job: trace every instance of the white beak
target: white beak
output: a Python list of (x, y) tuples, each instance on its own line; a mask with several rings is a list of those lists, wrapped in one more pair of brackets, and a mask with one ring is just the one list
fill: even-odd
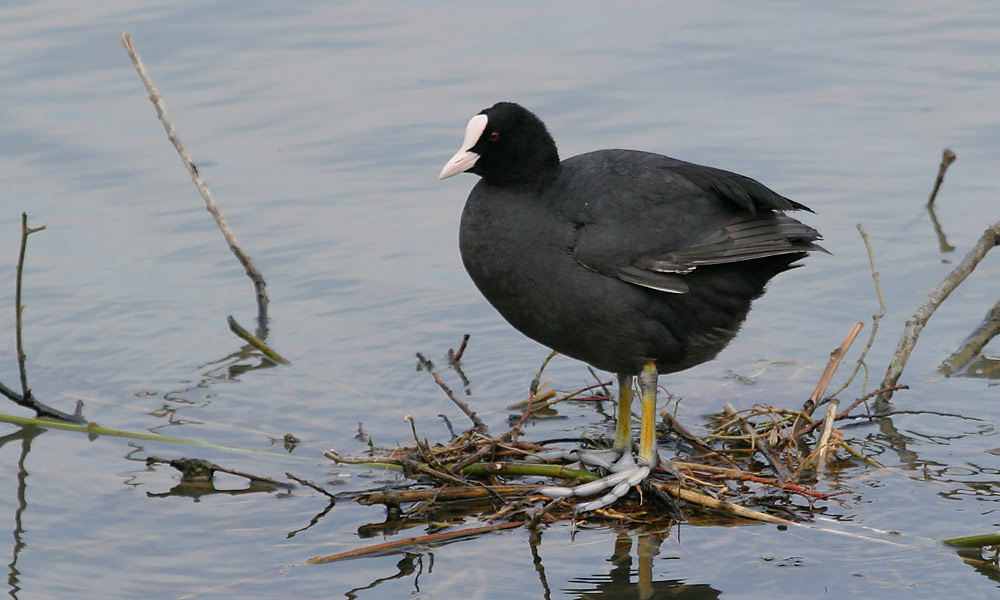
[(470, 150), (476, 145), (486, 128), (488, 119), (485, 114), (472, 117), (467, 126), (464, 139), (461, 147), (458, 151), (444, 166), (439, 175), (439, 179), (445, 179), (466, 171), (475, 165), (480, 155)]

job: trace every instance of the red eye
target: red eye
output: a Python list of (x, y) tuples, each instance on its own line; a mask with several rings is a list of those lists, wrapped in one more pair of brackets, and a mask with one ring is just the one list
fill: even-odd
[(500, 135), (498, 132), (494, 131), (489, 134), (488, 139), (490, 141), (496, 141), (499, 139)]

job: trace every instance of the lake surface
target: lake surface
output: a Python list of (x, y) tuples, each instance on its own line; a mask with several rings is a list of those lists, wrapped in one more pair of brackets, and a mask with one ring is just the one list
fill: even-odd
[[(533, 548), (522, 528), (399, 554), (308, 567), (307, 558), (424, 533), (421, 529), (368, 537), (366, 526), (384, 521), (383, 509), (342, 502), (302, 532), (328, 501), (313, 490), (243, 494), (240, 479), (219, 482), (231, 494), (168, 495), (179, 479), (173, 468), (145, 465), (147, 456), (204, 458), (234, 469), (281, 479), (286, 471), (342, 491), (375, 488), (393, 477), (327, 462), (323, 449), (359, 455), (358, 424), (382, 446), (410, 440), (408, 413), (430, 441), (449, 439), (440, 413), (464, 428), (464, 418), (413, 359), (418, 350), (444, 366), (446, 350), (473, 335), (462, 365), (471, 382), (468, 400), (487, 424), (500, 430), (548, 351), (508, 327), (477, 292), (462, 268), (457, 249), (458, 219), (473, 176), (436, 180), (473, 114), (499, 100), (518, 100), (546, 121), (564, 157), (609, 146), (649, 150), (746, 174), (817, 211), (808, 217), (832, 253), (775, 280), (734, 343), (714, 361), (660, 381), (682, 400), (677, 416), (697, 431), (722, 404), (799, 407), (854, 321), (867, 322), (835, 385), (855, 362), (878, 304), (857, 222), (870, 233), (888, 310), (869, 356), (870, 382), (857, 381), (841, 396), (849, 401), (876, 387), (910, 313), (1000, 216), (1000, 6), (977, 2), (801, 3), (426, 3), (98, 2), (8, 2), (0, 8), (0, 258), (7, 264), (0, 292), (0, 381), (17, 388), (12, 305), (21, 211), (47, 230), (30, 236), (24, 283), (26, 365), (35, 396), (66, 411), (83, 398), (85, 417), (105, 427), (196, 440), (211, 448), (0, 424), (0, 514), (8, 525), (6, 593), (14, 598), (730, 598), (995, 598), (1000, 581), (996, 568), (967, 563), (938, 539), (994, 531), (1000, 524), (999, 410), (995, 342), (982, 377), (937, 378), (933, 373), (1000, 297), (1000, 252), (988, 257), (932, 318), (908, 364), (890, 417), (845, 428), (847, 437), (886, 466), (839, 470), (818, 483), (819, 490), (846, 490), (811, 528), (680, 526), (661, 533), (552, 525)], [(226, 327), (227, 314), (251, 327), (255, 312), (252, 288), (223, 241), (166, 137), (118, 37), (130, 31), (177, 129), (234, 231), (266, 278), (272, 303), (270, 343), (294, 365), (263, 369)], [(535, 422), (526, 439), (607, 433), (610, 424), (584, 403), (559, 405), (560, 419)], [(940, 224), (954, 252), (943, 252), (924, 206), (945, 146), (958, 153), (937, 199)], [(555, 389), (573, 390), (593, 381), (583, 364), (557, 357), (545, 371)], [(272, 441), (288, 432), (303, 440), (291, 454)], [(4, 413), (29, 417), (29, 412), (7, 403)], [(443, 367), (442, 376), (459, 389), (457, 374)]]

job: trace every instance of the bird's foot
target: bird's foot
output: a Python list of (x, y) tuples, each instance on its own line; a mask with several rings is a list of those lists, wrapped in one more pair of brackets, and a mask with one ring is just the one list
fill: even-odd
[(648, 477), (658, 461), (658, 454), (654, 452), (651, 460), (646, 464), (637, 464), (634, 460), (630, 450), (623, 453), (617, 460), (606, 467), (611, 473), (601, 479), (571, 487), (559, 486), (547, 486), (539, 489), (538, 493), (553, 498), (566, 498), (591, 496), (609, 490), (605, 494), (594, 500), (580, 504), (576, 508), (577, 512), (592, 511), (608, 506), (626, 495), (631, 487), (639, 484)]

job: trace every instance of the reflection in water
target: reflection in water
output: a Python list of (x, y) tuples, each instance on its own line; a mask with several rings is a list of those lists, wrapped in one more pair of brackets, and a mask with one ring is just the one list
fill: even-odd
[[(960, 375), (964, 377), (989, 379), (994, 380), (1000, 380), (1000, 358), (984, 356), (981, 356), (967, 365)], [(992, 382), (990, 385), (999, 385)]]
[[(719, 597), (721, 592), (706, 584), (690, 584), (678, 579), (654, 580), (653, 571), (654, 560), (669, 532), (660, 530), (653, 532), (622, 531), (618, 533), (611, 556), (608, 560), (612, 566), (609, 573), (571, 579), (562, 592), (581, 599), (599, 598), (614, 599), (665, 600), (713, 600)], [(429, 551), (424, 554), (407, 551), (395, 565), (396, 573), (375, 579), (369, 584), (348, 590), (344, 596), (352, 599), (360, 597), (358, 592), (372, 589), (386, 582), (413, 575), (413, 593), (420, 593), (419, 578), (423, 571), (423, 556), (429, 559), (427, 574), (433, 572), (434, 553)], [(534, 568), (542, 592), (541, 597), (548, 600), (552, 595), (544, 564), (542, 539), (543, 531), (532, 531), (528, 539)], [(635, 556), (633, 560), (633, 539)]]
[(532, 558), (532, 563), (542, 588), (544, 600), (549, 600), (551, 597), (551, 590), (548, 583), (543, 563), (538, 549), (541, 542), (542, 532), (540, 528), (534, 528), (529, 535), (529, 542)]
[[(239, 350), (217, 360), (206, 362), (201, 368), (211, 367), (202, 374), (202, 379), (196, 383), (179, 389), (166, 392), (163, 396), (165, 402), (162, 407), (150, 412), (151, 416), (168, 419), (166, 423), (149, 428), (149, 432), (158, 433), (162, 428), (188, 424), (199, 424), (199, 421), (177, 415), (181, 408), (200, 408), (211, 403), (212, 394), (206, 391), (215, 383), (232, 381), (238, 379), (240, 375), (254, 370), (274, 368), (275, 363), (263, 356), (252, 345), (243, 345)], [(197, 392), (202, 397), (198, 402), (187, 398), (193, 392)], [(294, 449), (295, 445), (286, 443), (285, 448), (290, 452)]]
[[(372, 589), (386, 582), (406, 577), (412, 574), (414, 576), (413, 583), (414, 586), (413, 593), (420, 593), (419, 578), (423, 570), (423, 556), (420, 554), (407, 552), (401, 560), (397, 562), (396, 567), (398, 571), (396, 574), (374, 580), (370, 584), (349, 590), (345, 594), (346, 597), (353, 600), (359, 597), (358, 592)], [(433, 568), (433, 553), (429, 553), (429, 567), (428, 572), (431, 572)]]
[(15, 433), (0, 437), (0, 448), (11, 442), (20, 441), (21, 445), (18, 461), (16, 493), (17, 505), (14, 515), (14, 519), (12, 560), (8, 565), (8, 584), (10, 597), (16, 599), (20, 590), (19, 579), (20, 572), (17, 567), (18, 559), (22, 550), (26, 545), (23, 539), (24, 531), (22, 521), (23, 515), (27, 507), (26, 492), (26, 482), (28, 474), (25, 464), (27, 456), (30, 451), (32, 440), (43, 432), (43, 429), (32, 425), (20, 428)]
[[(913, 480), (933, 482), (947, 485), (937, 494), (946, 499), (956, 501), (971, 497), (981, 502), (1000, 503), (1000, 469), (993, 463), (980, 464), (973, 460), (967, 460), (963, 465), (947, 464), (921, 456), (910, 447), (926, 447), (928, 443), (945, 446), (958, 446), (960, 440), (974, 436), (994, 436), (998, 432), (994, 425), (975, 418), (937, 413), (926, 412), (922, 414), (959, 419), (970, 424), (972, 430), (946, 435), (913, 431), (901, 432), (896, 426), (891, 416), (884, 416), (878, 420), (880, 435), (871, 437), (866, 444), (866, 450), (873, 450), (879, 447), (895, 451), (901, 464), (915, 473), (909, 477)], [(976, 550), (974, 560), (962, 550), (959, 554), (966, 563), (994, 579), (998, 578), (996, 562), (985, 561)], [(901, 411), (893, 414), (906, 414)]]
[[(994, 478), (1000, 474), (995, 467), (986, 467), (970, 462), (963, 467), (940, 465), (925, 465), (919, 478), (937, 482), (950, 484), (949, 490), (938, 492), (942, 497), (953, 500), (957, 500), (963, 497), (975, 497), (982, 501), (1000, 502), (1000, 481)], [(984, 475), (991, 476), (995, 479), (983, 479)]]
[(712, 600), (719, 597), (721, 592), (706, 584), (688, 584), (680, 580), (667, 579), (654, 581), (652, 568), (653, 560), (659, 553), (659, 549), (668, 532), (639, 533), (634, 536), (637, 567), (634, 572), (635, 582), (633, 580), (632, 536), (626, 533), (620, 533), (617, 537), (613, 554), (610, 559), (612, 567), (608, 575), (598, 575), (573, 579), (570, 583), (581, 587), (568, 587), (565, 591), (582, 599), (600, 598), (609, 599), (629, 599), (652, 600), (656, 599), (687, 600)]
[(933, 204), (928, 204), (926, 208), (930, 217), (931, 222), (938, 240), (940, 253), (949, 253), (954, 251), (955, 247), (949, 244), (945, 234), (936, 216), (935, 209)]
[[(169, 465), (181, 473), (181, 482), (169, 491), (164, 493), (147, 492), (147, 497), (158, 498), (175, 496), (193, 498), (197, 503), (202, 496), (218, 494), (239, 495), (260, 492), (274, 492), (281, 488), (287, 488), (289, 484), (224, 468), (205, 460), (186, 458), (168, 460), (153, 456), (148, 456), (145, 461), (147, 466), (162, 464)], [(229, 474), (247, 480), (249, 487), (238, 489), (217, 489), (215, 478), (216, 472)]]
[[(905, 411), (899, 410), (886, 413), (877, 417), (870, 417), (877, 423), (879, 434), (870, 436), (861, 443), (854, 443), (864, 449), (864, 454), (878, 460), (884, 464), (890, 464), (894, 461), (878, 458), (884, 453), (891, 450), (896, 454), (898, 463), (917, 469), (922, 468), (925, 463), (911, 446), (920, 447), (923, 441), (928, 440), (938, 444), (954, 442), (973, 436), (992, 435), (996, 428), (981, 419), (955, 414), (926, 411)], [(969, 421), (972, 430), (945, 436), (938, 433), (926, 433), (915, 431), (901, 432), (896, 425), (892, 415), (931, 415), (945, 418)], [(852, 425), (846, 425), (845, 429), (852, 428)]]
[(958, 556), (962, 559), (964, 563), (972, 567), (975, 571), (996, 583), (1000, 583), (1000, 569), (998, 565), (996, 550), (992, 551), (986, 550), (992, 556), (988, 558), (984, 558), (984, 549), (963, 549), (957, 551)]
[(213, 482), (186, 482), (182, 481), (168, 491), (162, 493), (146, 492), (146, 496), (150, 498), (185, 497), (191, 498), (198, 503), (202, 497), (218, 494), (234, 496), (264, 492), (273, 494), (276, 490), (273, 486), (251, 482), (247, 488), (233, 490), (216, 488)]
[(327, 506), (312, 518), (307, 525), (298, 529), (288, 532), (287, 537), (289, 539), (293, 537), (297, 534), (305, 531), (311, 528), (315, 525), (329, 513), (336, 505), (336, 499), (331, 498)]
[(276, 363), (265, 357), (255, 348), (250, 345), (243, 345), (239, 350), (220, 359), (205, 363), (202, 368), (211, 366), (213, 368), (206, 372), (207, 381), (216, 380), (233, 380), (245, 373), (260, 369), (267, 369), (275, 367)]

